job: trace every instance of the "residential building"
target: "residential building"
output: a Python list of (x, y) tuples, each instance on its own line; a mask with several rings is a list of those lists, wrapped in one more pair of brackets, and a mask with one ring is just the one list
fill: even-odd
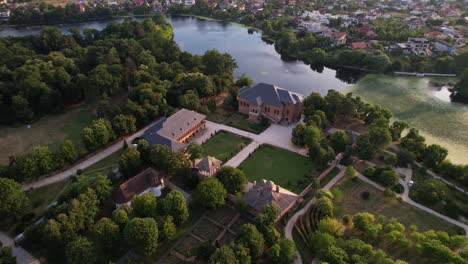
[(263, 116), (274, 123), (287, 122), (287, 123), (300, 121), (302, 113), (302, 102), (305, 97), (301, 94), (292, 92), (288, 90), (269, 84), (263, 83), (259, 83), (252, 87), (246, 86), (241, 89), (237, 97), (239, 106), (238, 111), (249, 116), (249, 120), (259, 122)]
[(140, 195), (144, 193), (150, 193), (158, 197), (160, 196), (163, 189), (165, 188), (163, 176), (160, 172), (155, 170), (152, 168), (148, 168), (143, 171), (119, 186), (119, 189), (114, 192), (112, 196), (117, 208), (119, 208), (125, 204), (130, 205), (132, 200), (135, 196)]
[(206, 156), (201, 159), (197, 159), (194, 161), (194, 165), (192, 169), (193, 172), (198, 176), (200, 180), (202, 180), (206, 178), (214, 176), (219, 169), (220, 169), (222, 162), (222, 161), (210, 156)]
[(366, 42), (360, 41), (362, 42), (355, 42), (351, 43), (351, 48), (354, 49), (366, 49), (367, 47), (367, 46)]
[(288, 190), (283, 188), (271, 181), (263, 180), (255, 181), (246, 185), (245, 193), (242, 199), (249, 205), (251, 213), (256, 214), (261, 213), (266, 205), (270, 205), (274, 204), (278, 207), (280, 212), (277, 220), (281, 218), (295, 205), (297, 200), (299, 197), (298, 195)]
[(170, 117), (159, 122), (145, 131), (143, 136), (148, 142), (151, 145), (159, 144), (168, 146), (173, 151), (184, 151), (187, 146), (188, 140), (204, 130), (205, 128), (205, 120), (206, 116), (190, 110), (185, 109), (180, 109)]
[(428, 56), (432, 55), (432, 53), (429, 48), (430, 48), (430, 42), (425, 38), (408, 38), (407, 44), (406, 45), (409, 50), (414, 54), (417, 55)]

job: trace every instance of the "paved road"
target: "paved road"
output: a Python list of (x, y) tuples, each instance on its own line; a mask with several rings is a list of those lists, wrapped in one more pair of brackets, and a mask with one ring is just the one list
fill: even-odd
[(12, 247), (12, 253), (16, 258), (16, 260), (17, 264), (39, 264), (40, 262), (25, 250), (21, 247), (18, 247), (14, 246), (14, 242), (12, 238), (11, 238), (6, 234), (2, 232), (0, 232), (0, 241), (2, 242), (3, 246)]
[[(316, 203), (317, 199), (315, 197), (307, 203), (304, 207), (293, 215), (288, 221), (284, 230), (286, 239), (294, 240), (293, 239), (293, 237), (292, 232), (295, 225), (299, 218), (305, 214), (310, 208), (310, 207)], [(344, 175), (345, 171), (344, 167), (340, 166), (340, 172), (329, 182), (322, 188), (325, 189), (329, 189), (335, 185)], [(302, 264), (302, 260), (300, 254), (296, 251), (297, 257), (294, 263), (297, 264)]]
[[(51, 184), (62, 181), (70, 177), (75, 174), (78, 169), (84, 169), (92, 165), (121, 149), (123, 144), (123, 140), (119, 140), (119, 141), (110, 146), (107, 147), (94, 155), (83, 161), (67, 169), (52, 176), (47, 177), (34, 182), (28, 183), (23, 185), (23, 190), (28, 190), (32, 188), (39, 188)], [(125, 138), (126, 142), (130, 142), (137, 137), (142, 136), (145, 130), (154, 125), (162, 121), (162, 118), (153, 122), (147, 126), (135, 133)]]

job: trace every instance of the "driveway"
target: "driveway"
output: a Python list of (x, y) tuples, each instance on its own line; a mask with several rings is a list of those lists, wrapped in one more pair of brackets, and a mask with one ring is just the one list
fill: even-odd
[(12, 238), (11, 238), (6, 234), (2, 232), (0, 232), (0, 241), (2, 242), (3, 246), (12, 247), (12, 253), (16, 258), (16, 260), (17, 264), (39, 264), (40, 262), (25, 250), (21, 247), (18, 247), (14, 246), (14, 242)]

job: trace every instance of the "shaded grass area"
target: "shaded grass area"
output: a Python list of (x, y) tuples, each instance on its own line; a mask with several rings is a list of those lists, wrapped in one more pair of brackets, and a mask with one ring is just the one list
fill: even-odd
[(118, 164), (120, 157), (124, 151), (123, 148), (122, 148), (117, 151), (101, 160), (87, 168), (82, 171), (82, 174), (89, 174), (100, 173), (106, 176), (108, 172), (112, 171), (112, 169), (119, 165)]
[(439, 144), (447, 148), (449, 152), (448, 158), (454, 162), (459, 163), (468, 163), (468, 155), (466, 155), (468, 148), (468, 112), (468, 106), (458, 103), (445, 102), (434, 95), (438, 88), (432, 87), (431, 82), (444, 83), (450, 82), (456, 83), (458, 79), (450, 78), (430, 78), (408, 77), (401, 77), (378, 74), (368, 74), (349, 90), (353, 94), (361, 97), (364, 101), (375, 104), (379, 104), (391, 111), (396, 119), (404, 120), (411, 126), (420, 130), (430, 144), (435, 143)]
[(31, 225), (36, 221), (46, 212), (49, 205), (54, 202), (58, 198), (71, 182), (70, 178), (65, 180), (39, 188), (28, 191), (26, 194), (30, 201), (30, 204), (25, 208), (21, 217), (15, 220), (11, 218), (0, 219), (1, 226), (0, 228), (11, 235), (14, 236), (24, 231), (27, 227)]
[(248, 138), (244, 137), (222, 130), (217, 133), (209, 139), (204, 143), (202, 145), (206, 155), (212, 156), (224, 162), (225, 162), (234, 156), (243, 148), (249, 144), (252, 140)]
[(300, 193), (310, 181), (309, 179), (319, 175), (321, 171), (315, 166), (309, 158), (290, 151), (269, 145), (264, 144), (257, 148), (247, 159), (243, 161), (239, 167), (241, 169), (245, 172), (249, 181), (260, 180), (262, 179), (271, 180), (277, 184), (295, 193)]
[(77, 144), (81, 145), (82, 130), (96, 117), (90, 107), (79, 106), (66, 111), (65, 113), (58, 115), (47, 116), (31, 124), (29, 129), (27, 125), (22, 125), (18, 127), (0, 127), (0, 149), (3, 149), (0, 153), (0, 164), (4, 164), (8, 162), (9, 155), (16, 155), (23, 154), (30, 151), (33, 147), (41, 145), (48, 145), (53, 148), (59, 145), (60, 142), (66, 139), (70, 139)]
[[(452, 234), (464, 234), (462, 229), (443, 220), (431, 215), (408, 204), (399, 201), (393, 198), (385, 197), (381, 191), (364, 182), (357, 180), (352, 180), (345, 181), (341, 180), (332, 190), (335, 195), (335, 214), (338, 219), (347, 214), (353, 215), (362, 212), (368, 212), (375, 215), (383, 215), (387, 217), (393, 217), (406, 226), (416, 225), (420, 231), (426, 231), (431, 229), (438, 230), (442, 230)], [(361, 199), (361, 193), (365, 191), (370, 192), (370, 198), (366, 200)]]
[(248, 116), (238, 113), (233, 113), (229, 118), (225, 120), (225, 124), (242, 130), (257, 134), (261, 133), (269, 127), (269, 124), (260, 123), (256, 123), (252, 121), (248, 120)]
[(338, 174), (340, 170), (336, 167), (331, 170), (329, 174), (320, 181), (320, 188), (322, 188), (327, 184)]
[[(465, 194), (448, 185), (442, 181), (434, 178), (429, 175), (423, 170), (415, 170), (413, 176), (414, 186), (410, 190), (410, 196), (414, 201), (432, 209), (444, 215), (457, 219), (460, 215), (464, 217), (468, 217), (468, 195)], [(439, 200), (433, 204), (425, 202), (418, 198), (415, 194), (415, 190), (417, 190), (421, 184), (429, 180), (435, 183), (438, 188), (446, 194), (444, 200)]]

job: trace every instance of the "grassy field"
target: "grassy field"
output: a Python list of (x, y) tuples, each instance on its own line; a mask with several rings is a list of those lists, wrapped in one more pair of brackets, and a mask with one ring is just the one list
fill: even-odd
[[(339, 218), (346, 214), (351, 215), (362, 212), (368, 212), (377, 215), (383, 215), (387, 217), (393, 217), (408, 227), (413, 224), (417, 226), (419, 231), (425, 231), (430, 229), (439, 230), (443, 230), (453, 234), (463, 232), (463, 230), (441, 219), (431, 215), (412, 206), (403, 202), (400, 202), (393, 198), (385, 197), (382, 191), (376, 189), (370, 185), (361, 181), (348, 181), (340, 181), (332, 190), (336, 194), (335, 209), (335, 215)], [(366, 200), (361, 199), (361, 193), (367, 190), (370, 194), (370, 198)]]
[[(296, 193), (300, 193), (306, 185), (310, 182), (307, 178), (319, 175), (320, 173), (309, 158), (286, 150), (268, 145), (262, 145), (253, 152), (245, 161), (243, 161), (239, 167), (241, 169), (245, 172), (249, 181), (259, 180), (264, 179), (271, 180), (277, 184), (287, 189)], [(309, 175), (309, 177), (305, 177), (305, 175)]]
[(82, 174), (103, 173), (101, 174), (107, 175), (107, 173), (117, 166), (119, 161), (120, 157), (124, 150), (123, 151), (123, 148), (119, 150), (110, 155), (96, 163), (87, 168), (83, 170)]
[(66, 179), (66, 180), (58, 182), (36, 189), (27, 192), (26, 195), (30, 199), (31, 203), (31, 208), (32, 206), (31, 212), (35, 213), (36, 216), (41, 216), (45, 211), (50, 204), (59, 197), (62, 192), (68, 185), (71, 182), (70, 179)]
[(0, 164), (6, 164), (10, 155), (16, 155), (25, 153), (29, 151), (34, 147), (40, 145), (49, 145), (52, 147), (56, 146), (61, 141), (68, 138), (77, 143), (81, 143), (82, 130), (86, 126), (94, 119), (94, 115), (89, 108), (80, 107), (76, 107), (62, 114), (45, 117), (31, 124), (29, 129), (26, 124), (19, 127), (0, 127), (0, 155)]
[(233, 113), (226, 121), (225, 119), (225, 124), (239, 129), (247, 131), (252, 133), (259, 134), (265, 130), (270, 126), (259, 123), (256, 123), (252, 121), (248, 120), (248, 116), (238, 113)]
[(369, 74), (348, 90), (355, 95), (361, 97), (364, 101), (375, 104), (379, 104), (388, 109), (392, 112), (395, 118), (406, 121), (412, 127), (418, 128), (426, 138), (429, 144), (436, 143), (445, 147), (449, 150), (448, 158), (454, 162), (459, 163), (468, 163), (468, 132), (468, 106), (457, 103), (452, 103), (442, 100), (437, 96), (438, 88), (432, 86), (431, 82), (445, 83), (450, 82), (454, 83), (458, 79), (450, 78), (433, 78), (401, 77), (386, 75)]
[(212, 156), (224, 162), (225, 162), (235, 155), (244, 147), (248, 145), (251, 141), (251, 139), (247, 138), (225, 131), (220, 131), (204, 143), (202, 145), (207, 155)]

